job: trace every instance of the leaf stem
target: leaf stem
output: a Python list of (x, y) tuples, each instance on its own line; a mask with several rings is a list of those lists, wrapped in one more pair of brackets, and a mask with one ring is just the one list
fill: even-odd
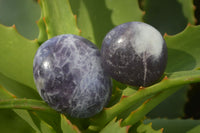
[(94, 125), (102, 127), (110, 121), (116, 116), (120, 115), (123, 111), (125, 111), (131, 107), (135, 104), (139, 102), (144, 98), (150, 96), (152, 96), (166, 90), (174, 89), (174, 87), (197, 82), (200, 82), (200, 71), (187, 71), (187, 75), (185, 71), (183, 72), (178, 72), (171, 74), (169, 78), (166, 78), (160, 82), (151, 86), (137, 91), (137, 92), (132, 95), (122, 99), (120, 102), (109, 108), (104, 109), (101, 113), (91, 118), (91, 123), (95, 124)]
[(43, 101), (36, 100), (32, 99), (22, 99), (14, 98), (12, 99), (8, 99), (0, 100), (0, 109), (23, 109), (35, 111), (41, 111), (52, 112), (56, 112), (51, 108)]
[(122, 121), (121, 126), (123, 126), (132, 125), (136, 123), (140, 120), (149, 112), (159, 104), (166, 99), (166, 98), (174, 93), (180, 89), (181, 89), (181, 87), (177, 87), (177, 88), (167, 90), (156, 95), (146, 101), (140, 106), (129, 115), (126, 119)]

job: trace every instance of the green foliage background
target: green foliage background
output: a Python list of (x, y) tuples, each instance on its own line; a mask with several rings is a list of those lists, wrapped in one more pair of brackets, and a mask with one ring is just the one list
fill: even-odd
[[(41, 43), (47, 39), (59, 34), (68, 33), (78, 34), (88, 39), (96, 44), (100, 48), (103, 39), (107, 32), (115, 26), (126, 22), (135, 21), (142, 21), (152, 25), (158, 29), (164, 36), (168, 47), (168, 52), (169, 56), (168, 63), (166, 70), (166, 74), (170, 77), (171, 73), (179, 71), (186, 71), (186, 73), (176, 74), (170, 78), (184, 77), (183, 75), (190, 76), (199, 75), (198, 67), (200, 69), (200, 48), (199, 44), (200, 40), (200, 26), (195, 26), (198, 22), (198, 14), (195, 15), (194, 1), (192, 0), (109, 0), (66, 0), (67, 4), (66, 8), (60, 8), (64, 0), (60, 0), (56, 6), (54, 3), (45, 3), (39, 5), (35, 0), (0, 0), (0, 23), (4, 24), (0, 26), (0, 86), (1, 90), (0, 97), (0, 107), (5, 109), (0, 109), (0, 129), (2, 133), (19, 132), (39, 132), (43, 133), (56, 132), (78, 132), (86, 126), (82, 120), (77, 120), (71, 119), (71, 122), (64, 116), (54, 112), (43, 103), (37, 92), (32, 77), (32, 60), (37, 49)], [(176, 92), (161, 103), (153, 102), (153, 105), (158, 105), (151, 112), (146, 115), (147, 119), (143, 122), (138, 122), (128, 130), (131, 132), (148, 133), (164, 132), (167, 133), (195, 133), (200, 132), (200, 120), (194, 120), (191, 118), (183, 119), (186, 115), (184, 111), (185, 105), (188, 101), (187, 95), (191, 85), (180, 85)], [(101, 130), (102, 133), (111, 132), (126, 132), (126, 127), (120, 127), (121, 121), (115, 122), (115, 117), (110, 123)], [(126, 86), (115, 83), (113, 87), (126, 88), (124, 91), (116, 89), (113, 93), (120, 98), (121, 94), (127, 96), (137, 92)], [(31, 111), (34, 105), (51, 112)], [(142, 108), (151, 110), (145, 106), (149, 104), (142, 104), (141, 109), (142, 115), (144, 112)], [(12, 101), (14, 97), (23, 98), (18, 101)], [(2, 26), (4, 25), (12, 26), (14, 23), (17, 28)], [(111, 100), (114, 102), (118, 100), (114, 95)], [(136, 109), (139, 105), (132, 107), (131, 110)], [(123, 113), (119, 118), (126, 118)], [(65, 25), (67, 21), (67, 28), (63, 30)], [(157, 97), (161, 102), (163, 97)], [(197, 3), (196, 11), (200, 8)], [(43, 20), (44, 15), (45, 16), (46, 25)], [(24, 109), (23, 110), (15, 109), (16, 107)], [(129, 109), (125, 114), (126, 115), (130, 113)], [(76, 123), (77, 128), (71, 123)], [(35, 99), (31, 101), (25, 99)], [(54, 8), (47, 9), (52, 6)], [(6, 108), (14, 108), (12, 110)], [(38, 21), (38, 26), (35, 22)], [(54, 16), (51, 14), (57, 14)]]

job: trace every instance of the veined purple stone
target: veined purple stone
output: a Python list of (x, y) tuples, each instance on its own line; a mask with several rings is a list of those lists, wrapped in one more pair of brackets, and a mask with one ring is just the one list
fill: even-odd
[(85, 118), (90, 117), (100, 112), (103, 108), (108, 102), (111, 94), (111, 80), (102, 67), (102, 63), (101, 59), (100, 52), (95, 46), (94, 44), (82, 37), (69, 34), (57, 36), (48, 40), (41, 45), (36, 53), (34, 60), (33, 67), (34, 78), (36, 86), (40, 95), (51, 107), (60, 112), (73, 117), (81, 118)]
[(131, 85), (136, 86), (147, 86), (151, 85), (157, 81), (162, 75), (165, 69), (167, 62), (167, 49), (166, 44), (161, 34), (153, 27), (147, 24), (140, 22), (128, 22), (130, 23), (125, 23), (118, 26), (111, 30), (106, 36), (103, 41), (101, 52), (103, 60), (103, 66), (108, 74), (113, 78), (120, 82)]

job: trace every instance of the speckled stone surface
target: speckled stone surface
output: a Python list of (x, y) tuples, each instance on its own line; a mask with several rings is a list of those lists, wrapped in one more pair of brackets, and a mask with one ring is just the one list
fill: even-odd
[(48, 40), (41, 45), (36, 54), (34, 59), (33, 68), (34, 77), (35, 83), (40, 95), (51, 107), (60, 112), (70, 116), (80, 118), (84, 118), (92, 116), (96, 114), (102, 110), (104, 106), (108, 103), (111, 93), (111, 80), (106, 74), (103, 68), (100, 55), (100, 51), (89, 41), (81, 37), (74, 35), (68, 34), (66, 35), (61, 35)]
[(103, 41), (102, 47), (101, 51), (103, 60), (103, 65), (106, 70), (110, 75), (113, 78), (123, 83), (135, 86), (148, 86), (152, 84), (158, 80), (162, 75), (165, 69), (167, 62), (167, 49), (166, 44), (161, 34), (153, 27), (147, 24), (140, 22), (128, 22), (130, 23), (125, 23), (118, 26), (111, 30), (106, 36)]

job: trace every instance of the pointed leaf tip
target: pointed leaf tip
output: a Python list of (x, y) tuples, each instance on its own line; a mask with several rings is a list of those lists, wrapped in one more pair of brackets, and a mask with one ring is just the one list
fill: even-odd
[(100, 132), (101, 133), (127, 133), (127, 127), (122, 127), (120, 126), (121, 124), (122, 119), (121, 118), (118, 122), (117, 119), (117, 117), (116, 117), (106, 125)]
[(80, 133), (80, 130), (67, 119), (65, 115), (61, 114), (61, 126), (63, 133), (67, 132), (66, 133), (68, 132), (75, 133)]
[(168, 79), (168, 77), (167, 76), (163, 76), (165, 77), (161, 80), (163, 81)]
[(164, 33), (163, 37), (165, 38), (166, 36), (170, 36), (166, 33)]
[(138, 91), (144, 90), (146, 87), (140, 86)]
[(145, 15), (146, 13), (146, 11), (142, 11), (142, 15)]
[(14, 24), (13, 23), (12, 28), (14, 28), (16, 31), (16, 25)]

